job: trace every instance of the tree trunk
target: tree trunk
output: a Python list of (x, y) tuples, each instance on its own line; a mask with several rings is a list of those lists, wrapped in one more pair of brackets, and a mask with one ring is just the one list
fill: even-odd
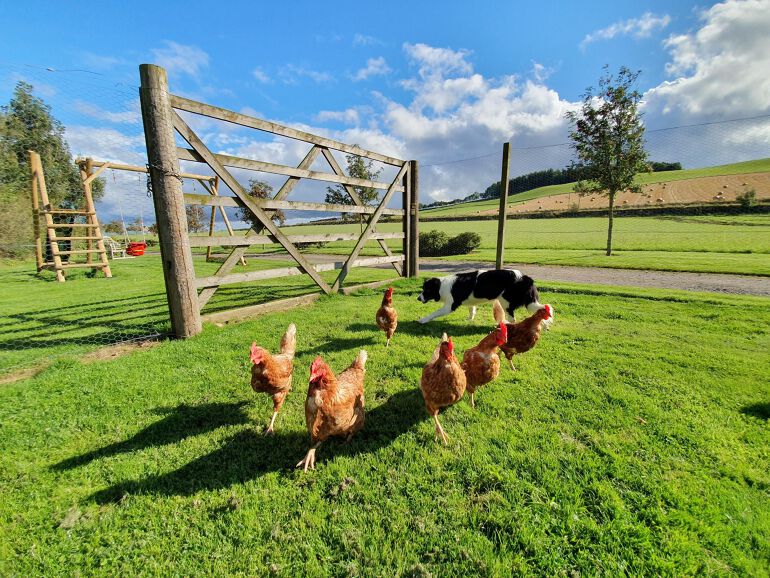
[(613, 220), (613, 216), (615, 195), (615, 191), (610, 191), (609, 196), (608, 232), (607, 241), (606, 252), (606, 256), (612, 256), (612, 242)]

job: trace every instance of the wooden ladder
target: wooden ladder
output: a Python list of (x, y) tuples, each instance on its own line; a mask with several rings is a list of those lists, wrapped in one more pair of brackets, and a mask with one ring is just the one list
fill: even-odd
[[(108, 278), (112, 276), (92, 195), (90, 173), (90, 167), (81, 165), (80, 169), (84, 184), (85, 210), (52, 208), (48, 195), (42, 163), (39, 154), (33, 151), (28, 151), (32, 178), (32, 200), (37, 268), (38, 272), (46, 269), (55, 270), (57, 281), (65, 282), (65, 270), (77, 268), (101, 269)], [(51, 255), (52, 261), (47, 261), (44, 257), (41, 229), (41, 215), (43, 219)], [(62, 250), (59, 246), (60, 242), (86, 241), (86, 249), (74, 249)], [(78, 217), (85, 217), (85, 223), (54, 223), (54, 215), (62, 215), (73, 220)], [(86, 262), (82, 263), (70, 262), (69, 255), (86, 254)], [(58, 234), (58, 229), (71, 229), (70, 233), (64, 237)], [(93, 259), (94, 254), (98, 254), (98, 260)], [(63, 260), (61, 256), (67, 256), (67, 261)]]

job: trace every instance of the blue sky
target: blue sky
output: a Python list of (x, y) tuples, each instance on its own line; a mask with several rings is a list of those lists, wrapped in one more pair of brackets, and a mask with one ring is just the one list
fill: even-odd
[[(459, 198), (499, 180), (499, 152), (505, 139), (523, 149), (566, 142), (565, 111), (575, 106), (587, 86), (596, 84), (605, 63), (614, 72), (621, 64), (640, 72), (639, 88), (645, 95), (645, 122), (652, 129), (770, 114), (770, 0), (730, 0), (724, 3), (675, 1), (621, 2), (317, 2), (227, 3), (227, 11), (212, 3), (109, 2), (75, 7), (54, 2), (14, 3), (3, 8), (4, 34), (0, 41), (0, 96), (5, 103), (16, 80), (29, 80), (66, 126), (71, 147), (76, 154), (143, 164), (143, 142), (136, 93), (139, 63), (152, 62), (168, 68), (172, 92), (297, 127), (402, 158), (417, 158), (422, 164), (422, 200)], [(195, 126), (215, 150), (285, 164), (296, 164), (308, 147), (281, 139), (256, 135), (203, 120)], [(681, 143), (661, 143), (658, 155), (678, 155), (689, 166), (768, 156), (770, 138), (767, 123), (721, 138), (734, 144), (712, 153)], [(564, 165), (566, 148), (536, 149), (518, 156), (514, 173)], [(115, 192), (104, 201), (109, 210), (115, 210)], [(298, 196), (312, 197), (312, 189), (298, 190)]]

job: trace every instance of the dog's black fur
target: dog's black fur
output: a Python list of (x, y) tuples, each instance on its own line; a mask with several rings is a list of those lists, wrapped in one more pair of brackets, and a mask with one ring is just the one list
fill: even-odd
[(425, 323), (436, 317), (450, 313), (464, 305), (472, 307), (480, 303), (500, 300), (507, 313), (512, 317), (515, 309), (525, 306), (531, 313), (542, 307), (539, 302), (539, 295), (533, 279), (515, 270), (500, 270), (476, 271), (457, 274), (442, 278), (432, 278), (424, 281), (422, 294), (417, 298), (422, 302), (435, 301), (445, 301), (444, 309), (420, 320)]

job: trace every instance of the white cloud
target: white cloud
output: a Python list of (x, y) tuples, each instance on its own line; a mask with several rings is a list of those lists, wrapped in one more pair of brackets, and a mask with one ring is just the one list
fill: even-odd
[(353, 76), (353, 80), (356, 81), (366, 80), (372, 76), (386, 75), (392, 71), (387, 64), (384, 57), (379, 57), (377, 58), (371, 58), (367, 60), (367, 66), (357, 71), (357, 73)]
[(658, 16), (648, 12), (639, 18), (631, 19), (624, 21), (615, 23), (605, 28), (589, 34), (580, 43), (581, 48), (585, 48), (588, 44), (601, 40), (609, 40), (619, 36), (632, 36), (636, 38), (645, 38), (650, 37), (655, 30), (665, 28), (670, 24), (671, 20), (670, 16), (666, 15)]
[(368, 46), (383, 45), (384, 43), (380, 40), (374, 37), (366, 35), (359, 33), (355, 33), (353, 40), (353, 45), (358, 46)]
[(118, 124), (137, 124), (141, 122), (141, 115), (139, 101), (140, 100), (136, 99), (128, 102), (124, 110), (120, 111), (108, 111), (103, 109), (97, 105), (80, 100), (74, 101), (74, 108), (82, 114), (95, 119)]
[(702, 14), (702, 25), (696, 32), (671, 37), (664, 43), (671, 57), (666, 70), (674, 78), (645, 93), (645, 113), (661, 126), (704, 120), (745, 117), (770, 112), (770, 33), (770, 0), (736, 0), (714, 5)]
[(405, 43), (403, 48), (411, 62), (419, 66), (419, 74), (422, 79), (434, 76), (445, 76), (451, 73), (462, 74), (468, 74), (472, 72), (472, 65), (466, 60), (470, 53), (466, 50), (455, 51), (447, 48), (437, 48), (424, 44), (413, 44)]
[(270, 78), (260, 67), (253, 69), (252, 74), (256, 80), (263, 84), (268, 84), (272, 82)]
[(279, 73), (279, 75), (285, 84), (297, 84), (301, 78), (307, 78), (318, 84), (332, 82), (334, 79), (332, 75), (326, 72), (312, 70), (292, 64), (287, 64)]
[(152, 49), (151, 52), (157, 64), (165, 69), (171, 74), (184, 74), (197, 78), (201, 70), (207, 68), (209, 63), (209, 57), (207, 53), (196, 46), (180, 44), (172, 41), (164, 41), (165, 47), (161, 48)]
[(321, 123), (330, 121), (339, 122), (350, 125), (356, 125), (360, 122), (359, 111), (353, 108), (350, 108), (343, 111), (322, 111), (317, 114), (315, 118), (316, 122), (321, 122)]

